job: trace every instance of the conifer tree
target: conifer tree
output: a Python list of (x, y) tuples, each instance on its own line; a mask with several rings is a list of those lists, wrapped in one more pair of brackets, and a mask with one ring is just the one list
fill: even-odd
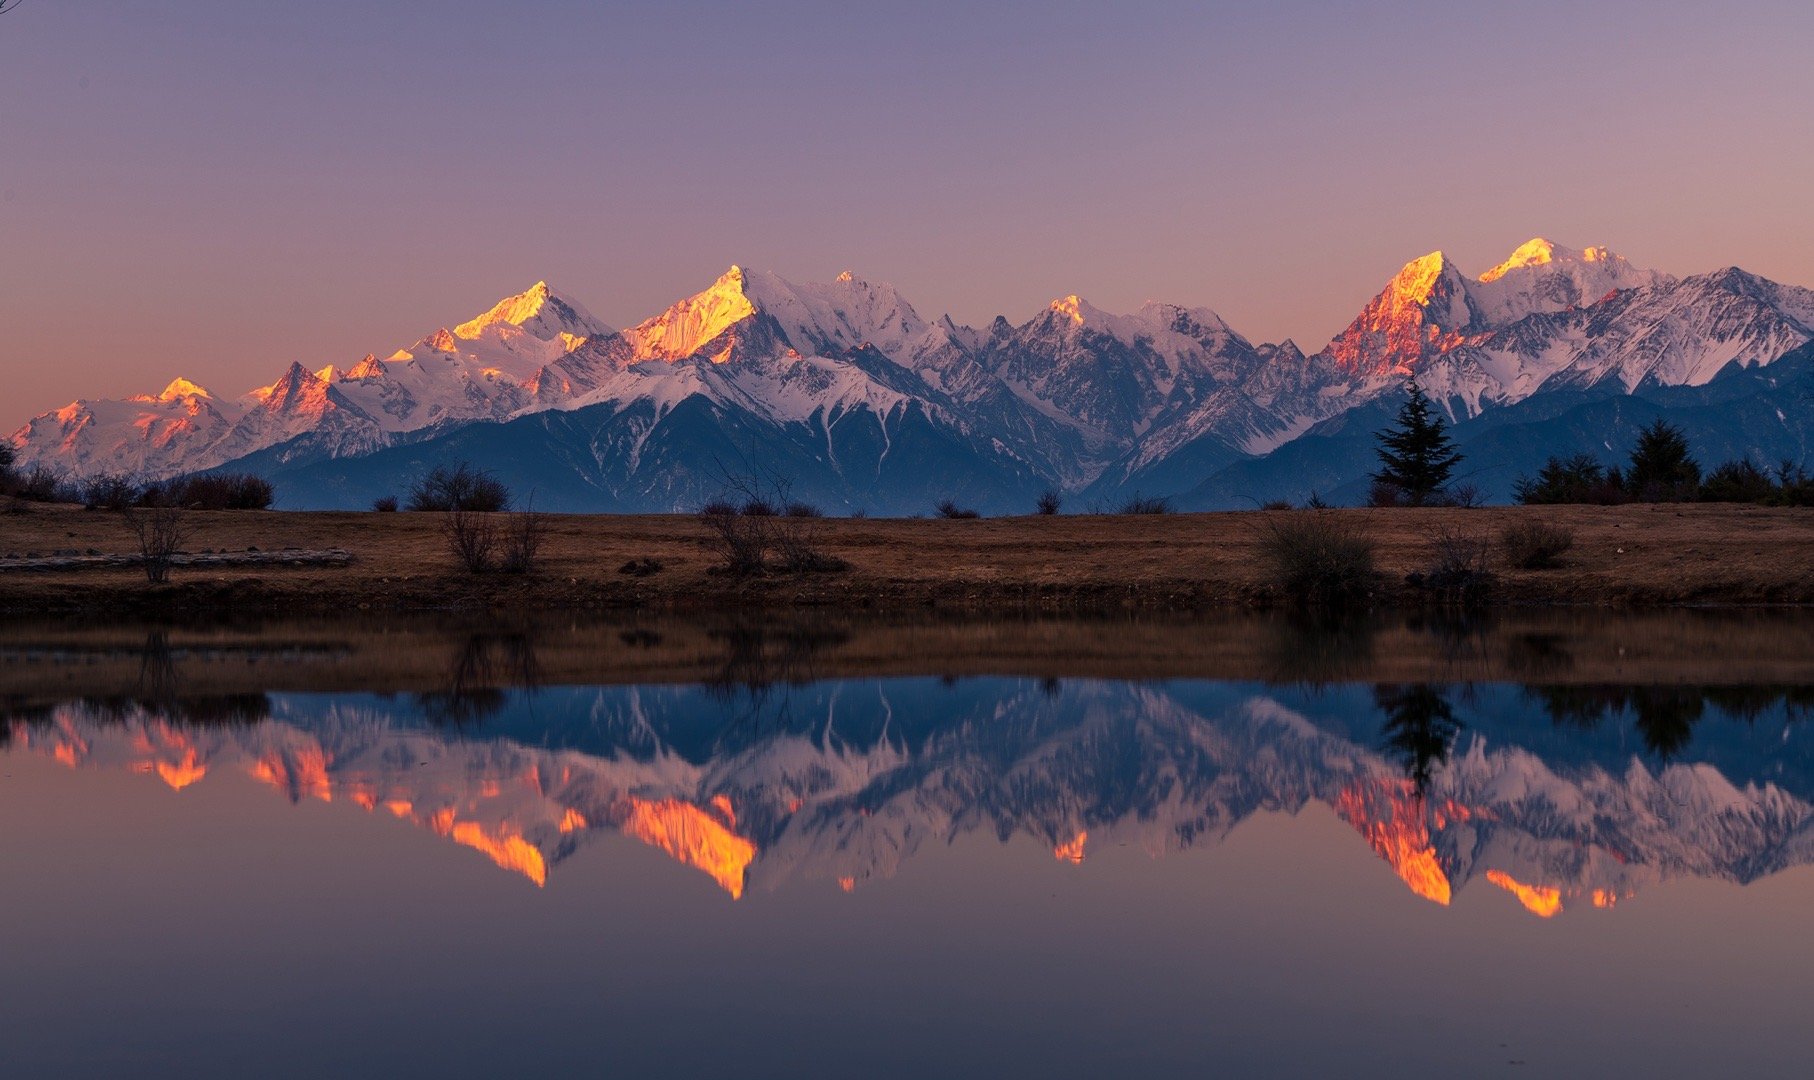
[[(1412, 506), (1430, 505), (1442, 495), (1454, 468), (1463, 458), (1453, 447), (1444, 422), (1413, 377), (1407, 384), (1409, 397), (1399, 411), (1394, 427), (1377, 433), (1380, 469), (1372, 475), (1376, 492), (1390, 494), (1393, 503), (1402, 502)], [(1375, 503), (1384, 501), (1376, 494)]]
[(1645, 502), (1686, 500), (1696, 497), (1701, 477), (1700, 465), (1691, 457), (1686, 438), (1680, 429), (1659, 418), (1641, 431), (1631, 456), (1629, 468), (1624, 478), (1627, 489), (1633, 499)]

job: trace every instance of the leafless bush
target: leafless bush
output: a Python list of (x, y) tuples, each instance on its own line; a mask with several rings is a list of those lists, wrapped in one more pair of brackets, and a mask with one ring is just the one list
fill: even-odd
[(941, 518), (956, 520), (971, 520), (980, 518), (980, 513), (973, 509), (960, 507), (954, 500), (947, 499), (940, 502), (935, 509)]
[(1494, 579), (1489, 563), (1490, 543), (1485, 535), (1443, 527), (1432, 538), (1431, 560), (1426, 569), (1407, 576), (1407, 583), (1427, 591), (1443, 603), (1469, 605), (1483, 601), (1491, 591)]
[(371, 508), (374, 512), (387, 513), (398, 512), (399, 502), (395, 496), (383, 496), (374, 500)]
[(498, 540), (496, 525), (490, 513), (456, 509), (447, 513), (442, 524), (443, 535), (457, 562), (472, 574), (481, 574), (491, 569), (493, 556)]
[(188, 534), (188, 526), (183, 510), (175, 507), (123, 507), (124, 520), (137, 540), (143, 567), (150, 583), (159, 584), (167, 581), (173, 557), (180, 549)]
[(747, 516), (727, 504), (712, 503), (699, 516), (714, 538), (714, 546), (721, 557), (720, 571), (738, 577), (759, 575), (764, 571), (773, 519), (763, 515)]
[(819, 546), (818, 531), (812, 519), (791, 518), (779, 524), (772, 534), (773, 547), (779, 569), (791, 573), (823, 573), (849, 570), (849, 562), (826, 553)]
[(1058, 514), (1061, 508), (1062, 500), (1060, 492), (1056, 489), (1048, 489), (1040, 494), (1036, 502), (1036, 512), (1042, 516), (1053, 516)]
[(463, 462), (453, 466), (438, 466), (411, 489), (407, 506), (410, 511), (446, 511), (499, 512), (508, 508), (511, 499), (508, 488), (491, 473)]
[(1147, 497), (1137, 493), (1122, 505), (1118, 512), (1122, 515), (1164, 515), (1172, 513), (1173, 509), (1168, 499), (1157, 497)]
[(123, 474), (104, 473), (85, 478), (80, 484), (81, 501), (87, 508), (117, 511), (124, 511), (134, 506), (140, 495), (141, 485)]
[(1294, 508), (1292, 504), (1287, 500), (1280, 499), (1268, 501), (1262, 505), (1261, 509), (1268, 511), (1281, 511), (1290, 510)]
[(1470, 482), (1462, 482), (1450, 486), (1446, 494), (1450, 504), (1459, 508), (1474, 509), (1485, 505), (1485, 495), (1478, 486)]
[(1568, 528), (1539, 521), (1524, 521), (1506, 527), (1501, 534), (1501, 547), (1509, 565), (1523, 569), (1547, 569), (1559, 565), (1561, 555), (1571, 549), (1574, 541), (1574, 531)]
[(537, 563), (544, 538), (546, 524), (542, 516), (534, 510), (532, 502), (522, 510), (513, 514), (504, 532), (500, 568), (503, 572), (513, 574), (527, 574), (533, 571)]
[(1269, 515), (1262, 527), (1259, 546), (1261, 559), (1268, 566), (1274, 582), (1291, 604), (1307, 607), (1342, 607), (1365, 600), (1375, 578), (1374, 541), (1356, 525), (1325, 511)]
[(714, 571), (739, 577), (756, 576), (772, 570), (790, 573), (832, 572), (847, 569), (849, 563), (823, 552), (818, 545), (823, 514), (814, 506), (789, 499), (786, 482), (736, 476), (725, 480), (732, 496), (711, 500), (699, 515), (711, 535), (711, 545), (722, 559)]
[(56, 473), (40, 463), (23, 472), (6, 470), (7, 493), (18, 499), (33, 502), (65, 502), (76, 501), (78, 493)]
[(169, 506), (206, 510), (268, 510), (274, 500), (274, 489), (270, 482), (254, 474), (206, 474), (180, 477), (147, 483), (140, 488), (136, 501), (141, 506)]

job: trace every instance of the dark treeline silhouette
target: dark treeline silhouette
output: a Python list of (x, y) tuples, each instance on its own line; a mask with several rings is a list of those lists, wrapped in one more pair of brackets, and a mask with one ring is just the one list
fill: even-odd
[(1769, 472), (1747, 459), (1730, 460), (1704, 475), (1682, 431), (1660, 418), (1643, 429), (1625, 467), (1608, 466), (1589, 454), (1550, 458), (1535, 477), (1521, 478), (1514, 487), (1517, 500), (1526, 504), (1583, 503), (1609, 505), (1633, 502), (1731, 502), (1801, 506), (1814, 505), (1814, 477), (1801, 466), (1785, 461)]

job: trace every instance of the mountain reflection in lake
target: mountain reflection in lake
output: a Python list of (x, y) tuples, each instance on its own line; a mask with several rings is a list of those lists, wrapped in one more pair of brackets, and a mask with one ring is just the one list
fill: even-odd
[[(280, 951), (298, 992), (344, 993), (345, 980), (378, 979), (404, 998), (424, 991), (401, 972), (441, 966), (469, 946), (489, 959), (449, 977), (475, 1002), (522, 1021), (592, 1000), (583, 1029), (621, 1051), (632, 1072), (994, 1072), (1034, 1062), (1055, 1075), (1221, 1063), (1254, 1072), (1394, 1073), (1415, 1062), (1470, 1074), (1525, 1060), (1564, 1073), (1621, 1060), (1618, 1043), (1541, 1011), (1451, 1017), (1457, 1006), (1538, 974), (1586, 988), (1616, 959), (1641, 983), (1676, 941), (1659, 934), (1690, 917), (1766, 928), (1784, 900), (1814, 899), (1814, 875), (1783, 875), (1767, 895), (1737, 888), (1814, 860), (1814, 758), (1801, 736), (1814, 688), (1797, 669), (1798, 621), (1764, 629), (1779, 645), (1745, 653), (1761, 679), (1700, 685), (1656, 677), (1705, 669), (1670, 661), (1683, 626), (1314, 626), (1269, 622), (1217, 627), (995, 627), (921, 670), (863, 642), (904, 632), (818, 626), (481, 628), (336, 639), (331, 631), (19, 631), (1, 636), (7, 813), (8, 1001), (34, 1001), (40, 1021), (7, 1030), (7, 1045), (47, 1071), (234, 1072), (235, 1057), (190, 1020), (171, 1020), (205, 1045), (176, 1068), (167, 1033), (127, 1008), (113, 1040), (91, 1033), (74, 1059), (54, 1045), (59, 999), (127, 962), (91, 942), (114, 941), (112, 893), (158, 913), (126, 950), (214, 952), (203, 975), (165, 969), (153, 982), (202, 1010), (242, 1009), (244, 930), (301, 921), (333, 934)], [(1198, 642), (1138, 680), (1060, 674), (1098, 662), (1072, 637), (1148, 635), (1240, 639), (1224, 651)], [(371, 1023), (331, 1006), (341, 1044), (303, 1054), (275, 1071), (403, 1066)], [(1784, 992), (1807, 988), (1809, 969), (1741, 934), (1705, 965), (1724, 982), (1760, 979)], [(1011, 896), (1056, 957), (1082, 948), (1075, 999), (1015, 977), (1072, 978), (990, 916)], [(1220, 994), (1257, 987), (1236, 1011), (1274, 1010), (1247, 1026), (1169, 1019), (1178, 994)], [(493, 935), (547, 934), (524, 947), (545, 979), (495, 1000)], [(413, 1048), (428, 1071), (492, 1073), (502, 1064), (466, 1037)], [(854, 1031), (911, 1031), (930, 1042), (897, 1057), (832, 1060)], [(612, 962), (690, 1000), (685, 1013), (626, 1009)], [(1408, 987), (1374, 1030), (1355, 1031), (1357, 979)], [(589, 1039), (544, 1025), (526, 1060), (581, 1061)], [(395, 1039), (417, 1043), (445, 1025), (385, 997)], [(1103, 934), (1117, 941), (1115, 985), (1087, 986)], [(983, 990), (1000, 1034), (948, 1011)], [(1744, 1060), (1768, 1063), (1791, 1049), (1752, 1028)], [(1408, 1039), (1422, 1016), (1449, 1025), (1434, 1043), (1380, 1042), (1386, 1030)], [(961, 653), (1012, 674), (937, 674)], [(1260, 939), (1286, 950), (1268, 963), (1224, 955)], [(1426, 955), (1458, 930), (1473, 930), (1448, 961)], [(1422, 982), (1464, 955), (1493, 965)], [(1367, 942), (1387, 928), (1404, 947), (1381, 958)], [(1642, 1060), (1653, 1074), (1689, 1065), (1692, 1055)], [(780, 948), (818, 927), (831, 937), (793, 952)], [(829, 1034), (812, 1018), (827, 1009), (847, 1025)], [(851, 906), (829, 917), (822, 898), (849, 894)], [(1197, 950), (1234, 967), (1189, 968)], [(1546, 949), (1531, 917), (1556, 920)], [(1028, 1049), (1036, 1031), (1069, 1044)], [(1046, 1031), (1062, 1016), (1097, 1026)], [(797, 996), (763, 1000), (776, 979)], [(638, 850), (685, 871), (661, 874)], [(1540, 954), (1554, 967), (1516, 974)]]

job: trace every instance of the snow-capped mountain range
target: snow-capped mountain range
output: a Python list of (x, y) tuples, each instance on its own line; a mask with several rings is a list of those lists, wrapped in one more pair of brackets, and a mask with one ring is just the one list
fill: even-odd
[[(1685, 876), (1746, 883), (1814, 858), (1814, 771), (1796, 739), (1795, 708), (1780, 701), (1729, 713), (1693, 707), (1694, 738), (1662, 758), (1634, 733), (1666, 729), (1671, 721), (1604, 701), (1558, 725), (1519, 687), (1324, 687), (1310, 692), (1230, 683), (980, 680), (908, 679), (801, 684), (782, 702), (734, 698), (699, 687), (577, 687), (541, 691), (475, 726), (425, 725), (404, 703), (365, 695), (274, 695), (234, 723), (188, 723), (156, 704), (76, 701), (12, 723), (0, 744), (76, 766), (144, 772), (177, 789), (224, 775), (250, 776), (292, 799), (346, 803), (429, 830), (541, 885), (554, 867), (604, 830), (630, 835), (703, 872), (733, 897), (803, 879), (853, 889), (891, 877), (918, 850), (971, 833), (1031, 837), (1068, 864), (1120, 843), (1160, 856), (1218, 842), (1254, 813), (1323, 810), (1343, 818), (1417, 896), (1444, 905), (1472, 881), (1503, 889), (1536, 915), (1614, 906), (1653, 884)], [(1423, 694), (1431, 700), (1466, 699), (1449, 752), (1431, 763), (1421, 792), (1383, 737), (1381, 712), (1396, 695)], [(1661, 712), (1680, 719), (1682, 688), (1662, 688)]]
[[(432, 464), (464, 458), (492, 465), (549, 509), (686, 510), (721, 492), (727, 473), (758, 473), (830, 508), (918, 513), (944, 495), (990, 510), (1022, 510), (1047, 486), (1102, 505), (1132, 492), (1184, 497), (1351, 412), (1394, 397), (1412, 373), (1458, 422), (1549, 394), (1632, 395), (1663, 387), (1697, 387), (1769, 364), (1814, 338), (1814, 291), (1770, 282), (1735, 268), (1681, 278), (1637, 267), (1602, 247), (1574, 250), (1537, 238), (1479, 277), (1467, 277), (1440, 251), (1409, 262), (1330, 344), (1308, 357), (1293, 342), (1253, 344), (1211, 310), (1151, 302), (1128, 314), (1105, 313), (1077, 295), (1060, 298), (1019, 326), (1001, 317), (982, 330), (920, 315), (896, 289), (846, 273), (825, 284), (795, 284), (769, 272), (734, 266), (703, 291), (628, 329), (612, 330), (545, 282), (393, 353), (312, 370), (298, 362), (272, 384), (228, 400), (180, 377), (154, 395), (76, 403), (38, 417), (12, 436), (23, 462), (78, 476), (104, 472), (154, 477), (226, 467), (270, 474), (284, 506), (357, 506), (401, 487)], [(1747, 449), (1772, 464), (1805, 430), (1806, 401), (1782, 433)]]

